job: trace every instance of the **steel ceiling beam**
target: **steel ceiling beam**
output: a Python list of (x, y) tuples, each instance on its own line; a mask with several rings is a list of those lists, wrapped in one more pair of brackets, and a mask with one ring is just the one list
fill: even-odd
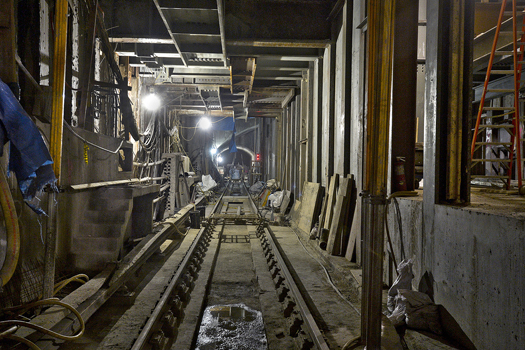
[(278, 47), (266, 47), (244, 46), (227, 46), (229, 55), (231, 56), (266, 57), (264, 56), (273, 57), (290, 57), (294, 60), (300, 60), (307, 57), (311, 60), (314, 60), (321, 56), (322, 56), (317, 48), (300, 48)]
[(237, 39), (235, 40), (227, 40), (226, 44), (230, 46), (255, 47), (286, 48), (300, 48), (319, 49), (323, 49), (328, 47), (333, 42), (330, 40), (267, 40), (247, 39), (243, 40)]
[(216, 9), (216, 4), (215, 0), (179, 0), (175, 1), (171, 0), (158, 0), (161, 8), (166, 9)]
[(185, 58), (180, 49), (180, 47), (175, 34), (171, 31), (169, 24), (163, 11), (159, 3), (159, 0), (153, 0), (154, 3), (170, 36), (176, 48), (178, 53), (180, 54), (180, 58), (181, 58), (184, 65), (184, 66), (188, 66), (187, 62)]
[(217, 0), (217, 7), (218, 11), (219, 23), (221, 42), (221, 43), (224, 65), (226, 68), (229, 66), (227, 58), (226, 40), (225, 36), (224, 17), (224, 9), (223, 0)]
[(142, 37), (110, 37), (109, 40), (112, 43), (133, 43), (146, 44), (173, 44), (173, 40), (168, 38)]

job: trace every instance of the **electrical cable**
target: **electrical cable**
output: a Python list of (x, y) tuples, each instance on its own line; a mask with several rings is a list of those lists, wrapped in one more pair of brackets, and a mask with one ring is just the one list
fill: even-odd
[(67, 285), (72, 282), (78, 282), (82, 284), (85, 284), (89, 279), (88, 275), (83, 274), (79, 274), (55, 284), (54, 288), (54, 292), (53, 295), (55, 295), (62, 289)]
[(334, 290), (340, 297), (343, 300), (349, 304), (355, 312), (359, 315), (361, 315), (360, 311), (348, 300), (347, 300), (333, 282), (331, 277), (328, 271), (322, 263), (308, 251), (302, 242), (301, 239), (298, 234), (293, 228), (294, 227), (290, 227), (292, 230), (296, 235), (301, 245), (307, 254), (315, 260), (323, 269), (326, 275), (328, 281), (331, 286)]
[(71, 126), (65, 121), (64, 122), (64, 123), (68, 129), (72, 132), (72, 134), (81, 140), (85, 143), (96, 148), (105, 152), (113, 154), (117, 154), (120, 150), (125, 140), (123, 139), (122, 138), (121, 142), (115, 151), (112, 151), (108, 149), (102, 147), (87, 140), (75, 132)]
[(406, 258), (405, 257), (403, 238), (402, 231), (402, 226), (399, 207), (398, 203), (396, 199), (398, 197), (409, 197), (416, 196), (419, 194), (415, 191), (400, 191), (392, 193), (387, 199), (387, 202), (384, 214), (384, 222), (387, 238), (390, 248), (396, 273), (397, 273), (397, 266), (398, 266), (395, 255), (394, 250), (387, 219), (388, 213), (388, 206), (391, 202), (393, 198), (394, 204), (397, 211), (397, 215), (398, 223), (400, 234), (400, 244), (402, 259)]
[[(24, 312), (35, 307), (47, 305), (57, 305), (65, 308), (72, 312), (79, 321), (80, 329), (75, 335), (70, 336), (58, 333), (39, 325), (28, 322), (27, 321), (13, 320), (0, 321), (0, 327), (10, 327), (8, 326), (25, 327), (30, 328), (58, 339), (69, 341), (79, 339), (83, 334), (85, 330), (85, 323), (81, 315), (74, 307), (55, 298), (54, 298), (37, 301), (29, 304), (6, 308), (4, 311), (24, 310)], [(13, 337), (9, 334), (4, 335), (0, 335), (0, 340), (4, 337)], [(38, 347), (34, 348), (38, 350)]]
[(35, 350), (41, 350), (38, 346), (31, 341), (25, 338), (14, 335), (6, 335), (5, 338), (8, 339), (16, 341), (20, 343), (22, 343), (29, 347), (30, 349)]
[(20, 252), (20, 234), (16, 209), (3, 167), (0, 167), (0, 203), (5, 223), (7, 242), (5, 259), (0, 269), (0, 287), (6, 285), (13, 275), (17, 266)]

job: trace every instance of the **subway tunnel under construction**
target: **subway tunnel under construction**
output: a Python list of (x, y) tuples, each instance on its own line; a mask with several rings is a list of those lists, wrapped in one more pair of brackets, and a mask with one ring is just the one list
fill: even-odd
[(525, 1), (479, 0), (2, 0), (0, 8), (0, 311), (0, 349), (65, 350), (198, 350), (366, 349), (370, 350), (485, 349), (525, 349), (525, 263), (524, 104)]

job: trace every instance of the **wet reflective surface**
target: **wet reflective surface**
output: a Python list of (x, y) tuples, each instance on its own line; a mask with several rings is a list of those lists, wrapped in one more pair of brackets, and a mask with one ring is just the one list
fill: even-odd
[(234, 305), (216, 305), (207, 307), (204, 312), (197, 341), (197, 350), (225, 350), (229, 349), (234, 350), (267, 350), (267, 342), (261, 312), (251, 309), (243, 304), (236, 304)]

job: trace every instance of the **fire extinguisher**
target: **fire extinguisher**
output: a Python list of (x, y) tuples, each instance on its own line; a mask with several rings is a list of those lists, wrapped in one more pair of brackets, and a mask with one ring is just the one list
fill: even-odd
[(396, 161), (394, 163), (394, 181), (395, 179), (394, 187), (396, 191), (407, 191), (407, 188), (405, 174), (405, 158), (403, 157), (396, 157)]

